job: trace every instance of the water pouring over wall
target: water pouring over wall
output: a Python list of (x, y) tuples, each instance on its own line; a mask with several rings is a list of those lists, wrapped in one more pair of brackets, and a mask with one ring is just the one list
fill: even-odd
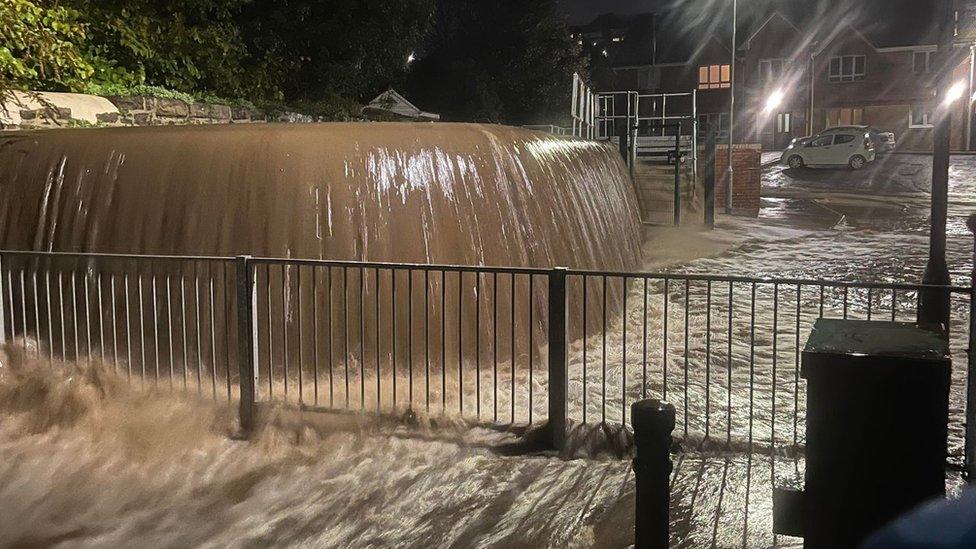
[[(635, 270), (640, 261), (639, 224), (634, 193), (617, 152), (605, 143), (564, 139), (507, 127), (463, 124), (322, 124), (104, 129), (8, 133), (0, 137), (0, 249), (149, 254), (237, 255), (361, 261)], [(427, 283), (427, 302), (438, 324), (439, 280), (417, 281), (418, 290), (407, 296), (408, 279), (354, 271), (343, 283), (314, 288), (292, 268), (268, 269), (265, 281), (287, 291), (268, 293), (267, 308), (286, 314), (284, 334), (262, 330), (262, 346), (280, 349), (267, 362), (294, 361), (295, 345), (285, 355), (298, 292), (339, 312), (348, 288), (362, 288), (345, 316), (336, 315), (336, 331), (376, 323), (377, 314), (404, 324), (410, 303), (423, 310), (423, 284)], [(512, 286), (501, 280), (496, 288), (473, 276), (459, 282), (449, 281), (453, 298), (445, 303), (444, 316), (455, 319), (461, 302), (465, 329), (477, 330), (482, 306), (515, 323), (519, 338), (487, 341), (480, 352), (515, 359), (530, 352), (523, 333), (544, 333), (545, 311), (541, 310), (532, 327), (510, 307)], [(385, 326), (376, 336), (354, 340), (346, 355), (372, 356), (378, 341), (386, 359), (407, 353), (415, 336), (401, 329), (392, 345), (383, 345), (393, 336)], [(544, 293), (516, 289), (518, 303), (544, 304)], [(149, 274), (168, 279), (189, 273), (159, 267)], [(463, 343), (466, 360), (477, 354), (470, 340)], [(216, 296), (225, 295), (223, 274), (216, 281)], [(394, 283), (402, 286), (395, 299), (389, 289)], [(384, 309), (362, 306), (378, 299)], [(436, 333), (431, 345), (441, 345)]]

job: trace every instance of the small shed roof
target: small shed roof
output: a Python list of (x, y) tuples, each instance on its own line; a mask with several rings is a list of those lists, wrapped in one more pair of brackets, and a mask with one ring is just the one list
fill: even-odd
[(368, 113), (369, 111), (393, 114), (400, 117), (418, 120), (423, 120), (436, 121), (440, 120), (440, 115), (423, 111), (414, 105), (400, 94), (391, 88), (378, 96), (363, 108), (364, 113)]

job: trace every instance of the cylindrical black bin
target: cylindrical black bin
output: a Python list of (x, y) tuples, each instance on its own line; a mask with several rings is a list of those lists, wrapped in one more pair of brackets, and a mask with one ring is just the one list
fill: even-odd
[(931, 498), (944, 496), (949, 382), (951, 365), (947, 339), (943, 333), (923, 329), (913, 324), (823, 319), (818, 321), (803, 353), (802, 373), (808, 384), (806, 444), (806, 517), (804, 530), (806, 547), (840, 549), (857, 546), (866, 537), (902, 513)]

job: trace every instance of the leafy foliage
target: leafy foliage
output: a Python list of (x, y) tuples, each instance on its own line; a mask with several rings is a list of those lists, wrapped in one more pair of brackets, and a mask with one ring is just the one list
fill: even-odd
[(84, 25), (79, 21), (80, 13), (65, 6), (45, 7), (29, 0), (0, 0), (0, 95), (11, 89), (25, 89), (52, 86), (64, 89), (79, 89), (95, 70), (81, 49), (87, 38)]

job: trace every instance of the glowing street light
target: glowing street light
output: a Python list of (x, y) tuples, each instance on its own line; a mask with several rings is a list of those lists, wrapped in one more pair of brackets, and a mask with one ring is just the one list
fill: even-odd
[(957, 81), (950, 87), (946, 93), (945, 98), (945, 103), (952, 103), (958, 100), (963, 97), (966, 92), (966, 83), (962, 81)]
[(410, 64), (414, 62), (416, 58), (415, 53), (416, 52), (411, 52), (407, 57), (407, 64)]
[(777, 89), (769, 96), (766, 102), (765, 107), (765, 112), (769, 113), (773, 111), (779, 107), (782, 103), (784, 98), (784, 94), (782, 90)]

